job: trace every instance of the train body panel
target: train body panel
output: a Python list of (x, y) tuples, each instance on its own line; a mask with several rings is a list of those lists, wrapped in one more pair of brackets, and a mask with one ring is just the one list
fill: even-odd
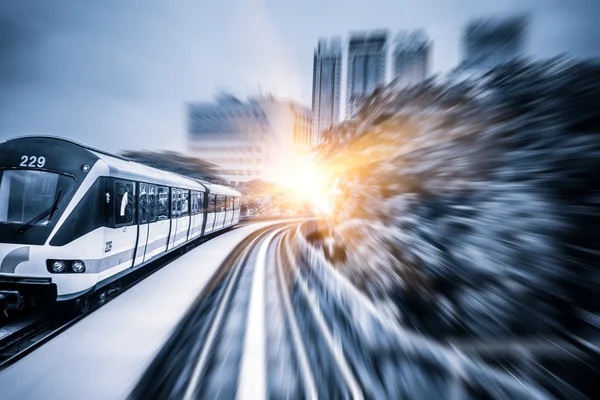
[(35, 290), (42, 289), (54, 300), (68, 300), (99, 288), (115, 279), (145, 265), (167, 253), (203, 236), (239, 223), (239, 193), (230, 188), (199, 181), (132, 162), (64, 139), (45, 137), (30, 137), (10, 140), (0, 144), (0, 294), (14, 289), (33, 298)]

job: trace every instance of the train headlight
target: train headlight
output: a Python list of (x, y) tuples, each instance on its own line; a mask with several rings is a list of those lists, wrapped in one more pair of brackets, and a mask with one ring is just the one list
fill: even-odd
[(76, 273), (81, 273), (85, 272), (85, 264), (81, 261), (74, 261), (71, 266), (72, 271)]
[(66, 267), (66, 263), (63, 261), (54, 261), (52, 264), (52, 271), (58, 273), (60, 273), (64, 271)]

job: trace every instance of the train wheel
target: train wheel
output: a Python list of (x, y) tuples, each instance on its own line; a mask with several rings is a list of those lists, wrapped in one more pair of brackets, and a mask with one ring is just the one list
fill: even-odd
[(91, 296), (87, 294), (76, 299), (73, 303), (73, 307), (74, 311), (78, 314), (82, 314), (84, 315), (90, 312), (92, 308), (92, 303)]

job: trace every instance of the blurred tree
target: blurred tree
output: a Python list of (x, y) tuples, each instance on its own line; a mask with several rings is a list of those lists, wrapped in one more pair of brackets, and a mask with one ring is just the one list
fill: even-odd
[(434, 336), (472, 335), (484, 338), (529, 333), (557, 334), (583, 330), (590, 325), (575, 315), (583, 310), (600, 316), (600, 238), (595, 232), (600, 225), (600, 181), (597, 177), (600, 148), (600, 65), (594, 61), (573, 61), (563, 58), (529, 63), (518, 61), (500, 66), (478, 80), (440, 82), (431, 80), (405, 89), (383, 88), (368, 99), (355, 121), (343, 123), (326, 134), (320, 152), (322, 164), (347, 184), (338, 211), (343, 217), (336, 234), (347, 244), (348, 258), (342, 270), (358, 285), (375, 297), (396, 298), (408, 325)]
[(280, 216), (301, 215), (307, 212), (305, 203), (297, 200), (295, 195), (291, 190), (277, 184), (257, 179), (247, 182), (242, 182), (236, 189), (241, 192), (243, 196), (241, 207), (242, 215), (251, 216)]
[(199, 179), (214, 183), (223, 184), (227, 184), (227, 182), (220, 178), (215, 165), (197, 158), (190, 157), (173, 151), (161, 151), (157, 152), (151, 151), (145, 151), (129, 150), (122, 152), (122, 156), (132, 161), (137, 162), (152, 167), (176, 173), (193, 178)]

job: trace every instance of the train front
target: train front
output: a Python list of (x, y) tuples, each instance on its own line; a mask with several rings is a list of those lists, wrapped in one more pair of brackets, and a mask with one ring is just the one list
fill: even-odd
[(93, 153), (78, 145), (61, 139), (42, 137), (13, 139), (0, 144), (0, 313), (29, 306), (35, 307), (53, 303), (57, 300), (58, 288), (66, 274), (75, 273), (72, 265), (56, 263), (52, 260), (53, 250), (49, 243), (52, 234), (73, 206), (70, 202), (98, 158)]

